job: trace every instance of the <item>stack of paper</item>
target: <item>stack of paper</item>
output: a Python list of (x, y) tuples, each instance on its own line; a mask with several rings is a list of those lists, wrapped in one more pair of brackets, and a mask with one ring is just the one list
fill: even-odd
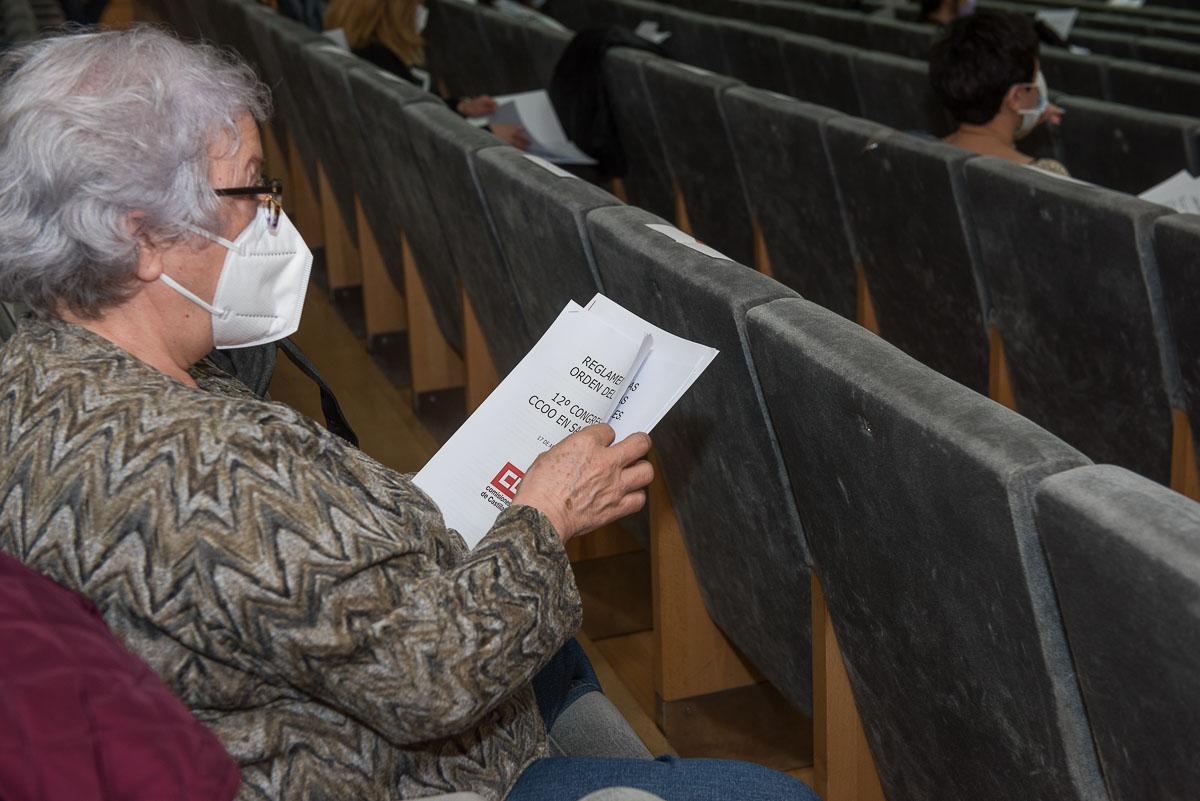
[(571, 301), (536, 345), (416, 476), (414, 482), (439, 505), (447, 525), (457, 530), (472, 549), (492, 526), (497, 515), (510, 504), (525, 473), (536, 457), (566, 436), (591, 424), (606, 422), (614, 428), (618, 440), (634, 432), (650, 432), (716, 357), (718, 351), (673, 335), (650, 324), (602, 295), (596, 295), (584, 308)]
[(497, 109), (488, 120), (488, 124), (516, 124), (522, 126), (530, 140), (528, 152), (554, 163), (593, 165), (598, 163), (567, 138), (546, 91), (537, 90), (516, 94), (496, 97)]
[(1181, 213), (1200, 213), (1200, 177), (1193, 176), (1185, 170), (1181, 170), (1166, 180), (1139, 195), (1141, 199), (1160, 204)]

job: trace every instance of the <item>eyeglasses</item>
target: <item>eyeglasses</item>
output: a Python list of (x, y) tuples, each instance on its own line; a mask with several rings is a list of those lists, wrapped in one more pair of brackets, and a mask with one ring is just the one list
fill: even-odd
[(214, 193), (219, 196), (231, 196), (235, 197), (250, 196), (260, 196), (262, 205), (268, 212), (268, 228), (273, 234), (277, 229), (282, 209), (282, 194), (283, 190), (282, 181), (277, 179), (264, 179), (264, 185), (216, 189)]

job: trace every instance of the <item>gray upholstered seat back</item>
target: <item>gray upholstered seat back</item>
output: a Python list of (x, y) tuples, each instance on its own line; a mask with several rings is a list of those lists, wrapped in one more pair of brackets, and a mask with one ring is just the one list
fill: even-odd
[(4, 342), (15, 332), (18, 321), (25, 311), (23, 307), (19, 304), (8, 302), (0, 302), (0, 343)]
[(835, 111), (741, 86), (724, 93), (722, 100), (745, 194), (753, 216), (760, 227), (774, 277), (806, 297), (851, 319), (855, 316), (855, 259), (844, 218), (843, 207), (827, 151), (825, 128), (829, 121), (839, 116)]
[(1062, 48), (1045, 47), (1040, 50), (1039, 65), (1048, 84), (1054, 90), (1094, 98), (1107, 98), (1108, 94), (1106, 81), (1107, 69), (1107, 61), (1104, 57), (1074, 54)]
[(1200, 536), (1200, 505), (1166, 488), (1112, 465), (1072, 470), (1046, 479), (1037, 492), (1037, 525), (1047, 556), (1100, 760), (1113, 801), (1183, 801), (1194, 797), (1200, 781), (1200, 761), (1195, 758), (1200, 736)]
[[(370, 156), (364, 136), (364, 125), (357, 104), (353, 101), (348, 82), (349, 70), (363, 67), (375, 69), (361, 59), (329, 42), (307, 49), (306, 59), (315, 92), (312, 103), (323, 110), (325, 140), (331, 150), (325, 154), (327, 176), (334, 190), (353, 241), (357, 242), (357, 230), (355, 198), (359, 198), (364, 206), (378, 207), (378, 195), (375, 189), (375, 179), (378, 173), (378, 160)], [(376, 238), (388, 256), (399, 259), (399, 239), (384, 230), (382, 238), (377, 234)]]
[(972, 154), (945, 144), (898, 133), (860, 119), (846, 117), (829, 122), (825, 133), (858, 257), (865, 272), (881, 334), (894, 345), (934, 369), (986, 395), (988, 387), (988, 343), (986, 327), (987, 296), (977, 277), (977, 248), (965, 201), (962, 167)]
[(1017, 409), (1028, 418), (1049, 429), (1097, 461), (1117, 463), (1160, 481), (1168, 479), (1171, 449), (1170, 403), (1179, 396), (1178, 369), (1157, 301), (1159, 282), (1150, 243), (1152, 221), (1169, 210), (1122, 194), (1067, 181), (1002, 160), (978, 158), (966, 163), (965, 172), (972, 217), (978, 235), (981, 269), (1003, 343)]
[(674, 214), (672, 182), (663, 147), (662, 135), (643, 80), (643, 65), (659, 58), (649, 53), (625, 48), (614, 48), (606, 53), (604, 65), (605, 81), (614, 120), (627, 163), (627, 171), (622, 180), (630, 202), (665, 218), (672, 219)]
[(1200, 115), (1200, 76), (1192, 71), (1124, 61), (1119, 68), (1114, 64), (1108, 71), (1109, 98), (1114, 102), (1140, 108), (1169, 113), (1195, 116)]
[(729, 75), (757, 88), (788, 94), (790, 88), (781, 43), (781, 34), (778, 29), (729, 19), (721, 27), (725, 54), (729, 64)]
[(256, 5), (246, 10), (246, 18), (261, 59), (262, 76), (272, 89), (276, 107), (275, 116), (282, 119), (289, 139), (294, 143), (311, 186), (315, 191), (318, 185), (316, 145), (299, 107), (304, 96), (302, 86), (291, 77), (290, 60), (285, 59), (280, 40), (280, 32), (286, 29), (297, 35), (308, 34), (307, 29), (298, 23), (283, 17), (268, 7)]
[(877, 18), (868, 19), (866, 48), (922, 61), (928, 61), (930, 47), (939, 29), (927, 24)]
[(653, 324), (719, 349), (721, 353), (652, 434), (708, 612), (734, 643), (801, 709), (811, 708), (807, 552), (781, 462), (744, 349), (743, 324), (747, 309), (780, 297), (795, 297), (793, 292), (748, 267), (707, 257), (645, 226), (662, 220), (632, 206), (596, 209), (588, 217), (588, 228), (601, 280), (608, 296)]
[[(431, 196), (411, 144), (404, 108), (410, 105), (443, 105), (441, 101), (392, 75), (366, 67), (350, 71), (350, 87), (354, 101), (361, 114), (382, 181), (379, 188), (385, 193), (385, 213), (404, 234), (412, 254), (415, 267), (422, 277), (438, 326), (445, 336), (456, 335), (452, 342), (459, 342), (461, 329), (461, 302), (455, 289), (455, 267), (441, 222), (430, 200)], [(404, 291), (404, 278), (401, 264), (384, 260), (395, 287)]]
[(1146, 37), (1138, 40), (1136, 46), (1136, 57), (1141, 60), (1175, 68), (1193, 71), (1200, 71), (1200, 49), (1194, 43), (1177, 41), (1165, 38)]
[(479, 76), (478, 91), (493, 95), (509, 94), (544, 88), (528, 50), (528, 30), (534, 23), (508, 15), (477, 4), (470, 12), (474, 15), (486, 50), (494, 59), (489, 63), (481, 63), (478, 55), (467, 51), (459, 51), (458, 57), (466, 60), (485, 74)]
[(663, 46), (670, 55), (682, 62), (723, 74), (729, 74), (729, 64), (724, 49), (723, 20), (717, 18), (680, 9), (671, 9), (661, 26), (673, 34)]
[[(468, 124), (447, 108), (431, 104), (418, 104), (405, 108), (406, 126), (417, 162), (431, 191), (428, 198), (442, 223), (457, 272), (485, 336), (496, 368), (502, 377), (524, 356), (528, 339), (515, 286), (498, 246), (490, 214), (480, 192), (473, 163), (476, 152), (490, 147), (507, 147), (491, 134)], [(429, 276), (423, 271), (432, 302), (434, 294), (429, 281), (438, 281), (439, 304), (453, 301), (461, 316), (461, 306), (454, 275)], [(457, 346), (461, 343), (461, 335), (453, 337), (447, 332), (447, 339)], [(447, 299), (442, 293), (453, 293), (456, 297)]]
[(438, 28), (442, 32), (440, 38), (430, 47), (444, 50), (439, 54), (438, 63), (446, 69), (439, 77), (443, 78), (451, 95), (469, 96), (493, 93), (491, 75), (492, 71), (504, 69), (484, 35), (478, 8), (461, 0), (438, 0)]
[(528, 23), (524, 28), (526, 56), (530, 61), (534, 72), (535, 81), (534, 86), (540, 88), (549, 87), (555, 69), (564, 51), (574, 36), (573, 32), (557, 30), (542, 24)]
[(753, 243), (748, 204), (741, 187), (721, 108), (721, 97), (725, 91), (740, 84), (734, 79), (707, 73), (697, 73), (678, 63), (658, 59), (645, 62), (642, 71), (651, 105), (656, 116), (672, 178), (682, 193), (691, 227), (697, 237), (738, 261), (753, 263)]
[(870, 120), (903, 131), (921, 131), (937, 136), (944, 136), (954, 129), (955, 125), (931, 87), (925, 62), (882, 53), (860, 50), (855, 55), (855, 80), (862, 116)]
[(1200, 263), (1196, 260), (1200, 252), (1200, 216), (1188, 214), (1159, 217), (1154, 226), (1155, 251), (1170, 339), (1174, 346), (1181, 374), (1179, 405), (1187, 411), (1194, 440), (1200, 444)]
[(798, 298), (757, 307), (748, 316), (750, 346), (859, 711), (888, 801), (937, 799), (1073, 801), (1104, 799), (1078, 688), (1032, 520), (1032, 494), (1041, 477), (1087, 463), (1085, 457), (1029, 421), (925, 367), (866, 330)]
[(1067, 112), (1057, 131), (1066, 165), (1074, 177), (1112, 189), (1136, 195), (1185, 168), (1193, 172), (1200, 172), (1200, 151), (1198, 147), (1200, 119), (1149, 111), (1093, 99), (1055, 95), (1055, 101)]
[(785, 34), (780, 39), (791, 95), (807, 102), (831, 108), (849, 114), (861, 114), (861, 106), (855, 82), (855, 49), (848, 46), (829, 42), (815, 37), (798, 34)]

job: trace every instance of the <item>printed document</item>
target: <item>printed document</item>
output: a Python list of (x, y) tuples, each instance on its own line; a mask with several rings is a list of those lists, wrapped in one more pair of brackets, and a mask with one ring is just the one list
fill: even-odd
[(569, 434), (595, 423), (609, 422), (619, 440), (634, 432), (650, 432), (716, 357), (716, 350), (660, 330), (599, 293), (584, 308), (570, 301), (536, 345), (413, 479), (439, 505), (447, 526), (456, 529), (472, 549), (484, 537), (500, 512), (511, 504), (524, 475), (536, 457)]
[(531, 143), (527, 151), (552, 163), (593, 165), (597, 162), (568, 140), (545, 89), (496, 97), (497, 108), (488, 120), (489, 124), (515, 124), (523, 127)]
[(1185, 170), (1181, 170), (1173, 176), (1139, 195), (1141, 199), (1156, 203), (1170, 208), (1181, 213), (1200, 213), (1200, 177), (1192, 176)]

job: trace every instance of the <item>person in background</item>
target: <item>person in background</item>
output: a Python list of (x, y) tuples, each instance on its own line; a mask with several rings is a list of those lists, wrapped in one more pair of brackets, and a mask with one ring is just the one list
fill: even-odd
[(1018, 150), (1015, 144), (1045, 122), (1056, 126), (1062, 119), (1062, 110), (1049, 102), (1048, 88), (1039, 66), (1039, 40), (1030, 19), (1020, 14), (982, 10), (953, 22), (930, 49), (929, 74), (933, 88), (943, 104), (959, 124), (957, 129), (944, 139), (947, 143), (983, 155), (994, 156), (1064, 176), (1068, 173), (1061, 163), (1052, 159), (1031, 157)]
[[(353, 53), (378, 67), (422, 88), (430, 89), (414, 71), (414, 67), (424, 63), (424, 43), (421, 35), (428, 12), (420, 0), (332, 0), (325, 12), (324, 23), (327, 30), (342, 29)], [(463, 117), (486, 117), (496, 110), (494, 98), (485, 95), (468, 98), (446, 98), (447, 104)], [(529, 141), (520, 125), (498, 124), (488, 128), (495, 136), (520, 149), (528, 147)]]
[(976, 9), (976, 0), (920, 0), (920, 6), (919, 21), (944, 26), (948, 25), (956, 19), (971, 15)]

